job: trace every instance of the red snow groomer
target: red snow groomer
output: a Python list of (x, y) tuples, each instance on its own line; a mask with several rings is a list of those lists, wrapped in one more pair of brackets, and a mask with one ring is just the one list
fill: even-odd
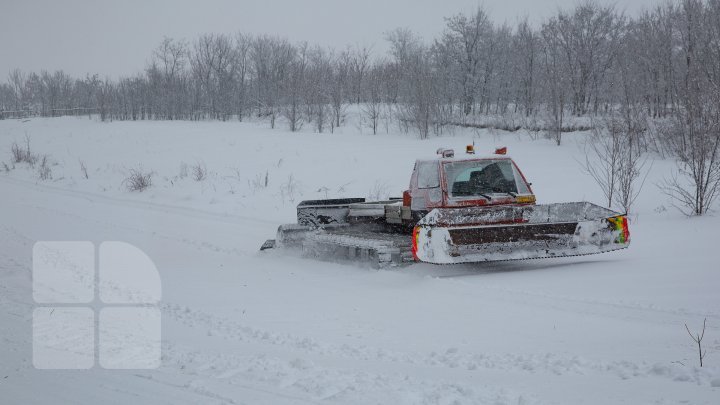
[(586, 202), (560, 203), (537, 205), (531, 186), (513, 160), (506, 155), (506, 148), (498, 148), (493, 156), (475, 157), (473, 145), (468, 145), (466, 157), (456, 158), (452, 149), (438, 149), (438, 158), (416, 161), (410, 181), (410, 186), (401, 199), (368, 202), (363, 198), (336, 199), (303, 201), (297, 206), (297, 224), (280, 225), (276, 240), (267, 240), (260, 250), (279, 247), (300, 248), (304, 254), (317, 257), (338, 257), (369, 262), (378, 267), (418, 261), (441, 264), (530, 259), (595, 254), (626, 248), (630, 241), (626, 215)]

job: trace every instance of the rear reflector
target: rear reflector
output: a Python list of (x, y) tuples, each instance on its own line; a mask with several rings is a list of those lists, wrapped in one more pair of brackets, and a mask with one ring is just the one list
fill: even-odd
[(416, 226), (413, 230), (412, 237), (412, 241), (411, 250), (413, 258), (415, 261), (419, 261), (419, 259), (417, 255), (418, 249), (418, 247), (420, 227)]

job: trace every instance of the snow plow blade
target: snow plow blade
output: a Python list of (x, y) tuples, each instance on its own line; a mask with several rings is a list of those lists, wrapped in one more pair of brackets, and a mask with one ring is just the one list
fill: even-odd
[(446, 264), (529, 259), (574, 256), (601, 253), (626, 248), (630, 241), (626, 215), (586, 202), (541, 205), (513, 206), (490, 208), (455, 208), (435, 209), (422, 219), (413, 230), (412, 249), (414, 257), (420, 261), (437, 264)]

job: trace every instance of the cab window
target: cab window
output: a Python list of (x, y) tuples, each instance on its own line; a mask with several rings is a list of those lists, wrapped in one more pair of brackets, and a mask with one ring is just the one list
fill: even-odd
[(420, 162), (418, 166), (418, 188), (422, 189), (435, 188), (440, 187), (439, 171), (439, 167), (437, 162)]
[(445, 164), (446, 173), (451, 194), (454, 197), (465, 197), (497, 193), (515, 193), (522, 192), (528, 188), (519, 186), (518, 175), (510, 160), (481, 160), (479, 161), (454, 162)]

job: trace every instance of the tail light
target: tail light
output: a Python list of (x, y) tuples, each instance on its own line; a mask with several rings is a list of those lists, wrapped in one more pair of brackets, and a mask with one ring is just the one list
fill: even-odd
[(611, 218), (608, 218), (608, 220), (614, 227), (616, 231), (620, 231), (619, 232), (618, 236), (614, 242), (622, 244), (630, 242), (630, 234), (629, 230), (627, 217), (623, 215)]
[(411, 195), (409, 190), (405, 190), (403, 193), (403, 206), (410, 207), (411, 205)]
[(419, 236), (420, 232), (420, 228), (421, 227), (417, 226), (413, 228), (412, 237), (412, 241), (411, 250), (413, 257), (414, 261), (419, 261), (419, 259), (417, 255), (418, 250)]

